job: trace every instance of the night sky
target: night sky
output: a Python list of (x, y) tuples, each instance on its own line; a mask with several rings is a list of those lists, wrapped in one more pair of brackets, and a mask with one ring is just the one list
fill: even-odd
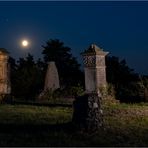
[[(121, 59), (125, 59), (129, 67), (142, 74), (148, 74), (148, 59), (147, 61), (148, 53), (148, 1), (139, 2), (137, 1), (133, 2), (125, 1), (113, 1), (115, 2), (107, 1), (93, 1), (95, 2), (87, 1), (78, 1), (72, 2), (70, 1), (60, 2), (53, 1), (55, 2), (47, 1), (41, 2), (37, 1), (32, 2), (28, 1), (24, 2), (18, 1), (14, 2), (0, 1), (0, 47), (6, 48), (10, 53), (11, 56), (15, 58), (26, 56), (28, 52), (32, 54), (37, 58), (42, 57), (41, 53), (42, 49), (41, 45), (45, 45), (46, 41), (50, 39), (59, 39), (65, 43), (65, 45), (71, 47), (73, 55), (77, 57), (81, 61), (80, 53), (86, 49), (91, 43), (95, 43), (106, 51), (110, 51), (110, 55), (117, 56)], [(26, 48), (21, 47), (21, 41), (26, 38), (29, 42), (29, 46)]]

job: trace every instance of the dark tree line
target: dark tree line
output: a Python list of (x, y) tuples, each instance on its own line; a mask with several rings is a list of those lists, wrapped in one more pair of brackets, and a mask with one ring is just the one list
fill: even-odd
[(52, 40), (52, 39), (48, 41), (47, 41), (45, 46), (42, 46), (43, 48), (44, 49), (42, 53), (44, 57), (44, 62), (46, 63), (50, 61), (55, 61), (58, 71), (60, 78), (60, 83), (62, 87), (68, 87), (72, 85), (73, 86), (78, 85), (76, 84), (80, 83), (82, 84), (81, 80), (83, 79), (83, 74), (81, 70), (80, 69), (80, 65), (75, 57), (74, 58), (71, 52), (71, 48), (64, 46), (64, 43), (56, 39), (57, 40)]
[(9, 59), (11, 64), (11, 81), (12, 95), (18, 98), (22, 98), (29, 99), (34, 98), (39, 92), (42, 89), (43, 85), (43, 75), (44, 77), (43, 65), (44, 65), (39, 59), (36, 63), (34, 60), (33, 56), (29, 54), (28, 55), (26, 58), (19, 58), (19, 60), (17, 62), (12, 58)]
[(119, 60), (119, 58), (114, 56), (112, 57), (108, 56), (106, 59), (106, 63), (107, 67), (106, 71), (107, 75), (107, 79), (108, 83), (112, 84), (114, 86), (116, 99), (118, 99), (122, 102), (138, 102), (145, 101), (147, 100), (147, 96), (146, 98), (145, 93), (148, 87), (147, 82), (148, 79), (146, 77), (142, 76), (138, 75), (140, 74), (135, 73), (133, 69), (129, 68), (125, 60)]
[(81, 87), (84, 83), (84, 78), (83, 73), (80, 69), (80, 64), (78, 63), (76, 58), (72, 56), (71, 52), (71, 48), (64, 46), (64, 43), (58, 40), (50, 40), (48, 41), (47, 41), (45, 46), (41, 46), (43, 47), (42, 55), (43, 53), (43, 60), (39, 59), (35, 62), (35, 61), (32, 54), (28, 54), (26, 58), (20, 58), (17, 62), (11, 57), (9, 61), (11, 65), (11, 79), (12, 91), (12, 95), (18, 98), (24, 98), (26, 99), (35, 98), (40, 94), (43, 89), (44, 84), (44, 80), (47, 68), (47, 64), (51, 61), (55, 61), (58, 70), (60, 81), (60, 85), (62, 89), (70, 89), (70, 87), (81, 85)]
[[(17, 61), (11, 57), (9, 61), (11, 65), (11, 78), (12, 94), (14, 97), (27, 99), (36, 98), (40, 93), (43, 89), (44, 84), (44, 80), (47, 67), (47, 63), (51, 61), (55, 61), (59, 74), (60, 80), (60, 84), (62, 89), (68, 89), (73, 86), (78, 86), (78, 84), (84, 88), (84, 72), (80, 69), (80, 65), (77, 60), (72, 54), (70, 48), (64, 45), (64, 43), (59, 40), (52, 40), (52, 39), (48, 41), (42, 47), (43, 60), (39, 59), (35, 62), (33, 55), (29, 54), (25, 58), (21, 58)], [(127, 65), (125, 60), (121, 60), (117, 57), (113, 57), (107, 56), (106, 61), (107, 70), (106, 68), (107, 78), (107, 82), (113, 85), (115, 89), (116, 94), (116, 99), (126, 102), (139, 101), (143, 101), (144, 99), (143, 95), (146, 90), (145, 88), (148, 88), (148, 76), (143, 76), (139, 77), (139, 75), (135, 73), (133, 69), (130, 69)]]

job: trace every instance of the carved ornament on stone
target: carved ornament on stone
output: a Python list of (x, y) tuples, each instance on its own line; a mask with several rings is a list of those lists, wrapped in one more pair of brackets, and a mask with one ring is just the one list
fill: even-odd
[(86, 56), (83, 58), (84, 66), (87, 67), (92, 67), (96, 66), (96, 57), (94, 56)]

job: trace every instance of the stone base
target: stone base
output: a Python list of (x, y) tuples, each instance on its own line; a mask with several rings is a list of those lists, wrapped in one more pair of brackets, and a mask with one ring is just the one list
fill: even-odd
[(73, 123), (74, 123), (80, 127), (90, 131), (94, 131), (103, 126), (103, 112), (101, 108), (101, 98), (96, 93), (92, 93), (90, 94), (86, 94), (83, 96), (76, 97), (74, 102), (74, 106), (73, 119), (72, 118)]

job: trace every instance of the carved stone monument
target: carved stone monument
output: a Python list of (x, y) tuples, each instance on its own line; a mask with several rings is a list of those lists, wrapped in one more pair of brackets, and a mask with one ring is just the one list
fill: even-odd
[(99, 93), (99, 88), (107, 86), (106, 85), (106, 72), (105, 57), (108, 53), (109, 52), (105, 52), (94, 44), (93, 44), (82, 54), (83, 56), (84, 65), (85, 77), (85, 83), (86, 93), (96, 92)]
[(0, 48), (0, 95), (1, 97), (7, 95), (11, 93), (10, 78), (10, 70), (8, 62), (9, 56), (8, 52), (4, 49), (2, 48)]
[(60, 88), (59, 79), (59, 77), (58, 72), (56, 67), (55, 62), (51, 61), (53, 62), (49, 62), (48, 65), (48, 66), (45, 79), (44, 91), (50, 90), (53, 91), (59, 88)]
[(85, 94), (84, 96), (76, 97), (75, 102), (74, 100), (74, 105), (73, 122), (77, 124), (90, 131), (97, 131), (98, 128), (103, 126), (103, 113), (102, 106), (101, 95), (99, 89), (100, 87), (104, 87), (106, 84), (106, 76), (105, 67), (106, 69), (105, 62), (105, 57), (108, 53), (109, 52), (105, 52), (97, 46), (93, 44), (89, 47), (89, 49), (82, 53), (84, 63), (85, 79), (85, 90), (86, 88)]
[(48, 63), (48, 65), (46, 73), (44, 87), (43, 91), (39, 94), (38, 98), (40, 101), (46, 99), (47, 99), (48, 95), (49, 95), (48, 93), (49, 91), (52, 92), (57, 89), (60, 88), (59, 78), (58, 71), (57, 69), (54, 61), (52, 61)]

